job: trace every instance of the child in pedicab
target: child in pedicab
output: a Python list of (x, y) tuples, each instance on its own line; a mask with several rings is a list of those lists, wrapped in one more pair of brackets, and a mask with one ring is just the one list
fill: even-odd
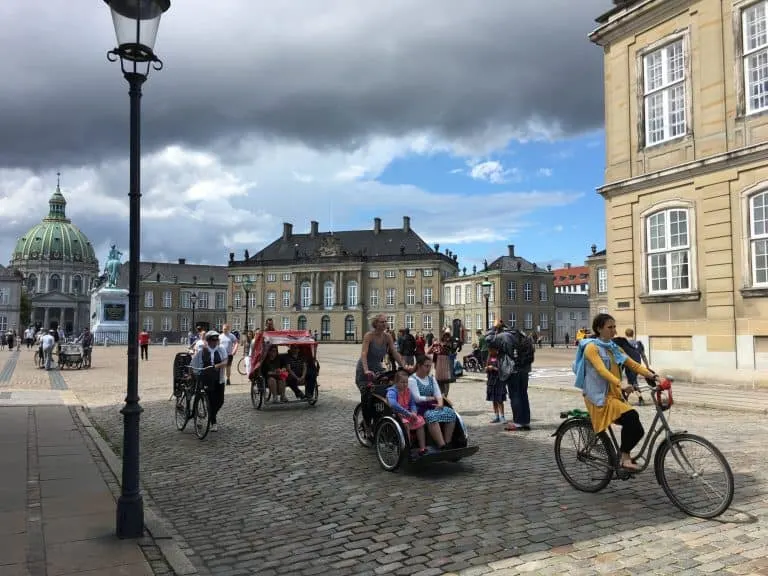
[(424, 418), (418, 414), (416, 403), (412, 396), (408, 387), (408, 382), (410, 375), (407, 371), (400, 369), (395, 376), (395, 384), (387, 389), (386, 397), (392, 410), (399, 415), (407, 430), (415, 432), (418, 444), (418, 452), (419, 456), (426, 454), (427, 450), (426, 445), (425, 422)]

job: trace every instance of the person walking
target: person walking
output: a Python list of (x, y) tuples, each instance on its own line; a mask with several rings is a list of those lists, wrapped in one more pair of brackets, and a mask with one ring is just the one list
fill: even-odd
[(140, 356), (142, 360), (148, 360), (148, 349), (150, 341), (150, 335), (146, 330), (142, 330), (139, 335), (138, 340), (139, 345), (140, 349)]
[(46, 370), (51, 370), (52, 366), (52, 357), (53, 349), (55, 345), (54, 330), (50, 330), (47, 334), (43, 335), (41, 339), (41, 348), (43, 355), (44, 361), (44, 365)]
[(224, 324), (222, 327), (222, 333), (220, 336), (220, 346), (227, 352), (228, 358), (226, 370), (226, 385), (230, 385), (231, 371), (234, 357), (238, 350), (239, 346), (239, 340), (234, 334), (230, 332), (230, 328), (228, 324)]
[(218, 413), (223, 406), (226, 382), (226, 369), (228, 362), (228, 356), (226, 351), (219, 343), (219, 333), (215, 331), (207, 331), (204, 336), (204, 345), (194, 354), (190, 365), (202, 380), (205, 385), (209, 402), (210, 420), (212, 433), (218, 431)]

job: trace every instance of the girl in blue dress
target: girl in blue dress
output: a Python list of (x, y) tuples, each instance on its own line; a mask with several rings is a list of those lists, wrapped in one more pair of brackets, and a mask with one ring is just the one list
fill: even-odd
[(424, 354), (416, 357), (416, 372), (409, 378), (408, 385), (412, 399), (416, 402), (419, 412), (424, 418), (431, 436), (439, 449), (445, 449), (451, 441), (455, 427), (456, 419), (456, 414), (452, 408), (445, 405), (441, 390), (434, 378), (430, 373), (432, 366), (432, 360)]

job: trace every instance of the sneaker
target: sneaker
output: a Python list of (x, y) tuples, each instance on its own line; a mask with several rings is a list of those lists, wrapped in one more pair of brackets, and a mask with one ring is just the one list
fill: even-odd
[(499, 416), (495, 416), (494, 418), (490, 420), (490, 423), (493, 424), (500, 423), (501, 421), (500, 417)]
[(498, 420), (500, 424), (501, 423), (506, 423), (506, 420), (504, 416), (500, 416)]
[(212, 432), (216, 432), (218, 431), (218, 427), (217, 424), (212, 424), (210, 428), (210, 429)]

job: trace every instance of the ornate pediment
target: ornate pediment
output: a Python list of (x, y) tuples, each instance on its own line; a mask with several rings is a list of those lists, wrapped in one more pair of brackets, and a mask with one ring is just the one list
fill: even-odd
[(336, 237), (328, 235), (323, 238), (316, 252), (317, 256), (322, 257), (330, 257), (339, 256), (342, 251), (342, 246), (340, 240)]

